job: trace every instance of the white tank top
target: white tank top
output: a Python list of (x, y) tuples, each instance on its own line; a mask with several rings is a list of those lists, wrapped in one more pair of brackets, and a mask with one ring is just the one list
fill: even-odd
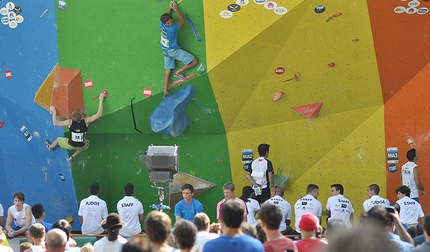
[[(14, 205), (10, 207), (10, 210), (13, 217), (14, 222), (17, 227), (24, 227), (26, 224), (26, 217), (25, 210), (27, 207), (31, 207), (28, 204), (24, 203), (22, 208), (21, 211), (17, 211), (15, 206)], [(31, 224), (35, 223), (35, 219), (32, 214), (31, 216), (32, 216)]]

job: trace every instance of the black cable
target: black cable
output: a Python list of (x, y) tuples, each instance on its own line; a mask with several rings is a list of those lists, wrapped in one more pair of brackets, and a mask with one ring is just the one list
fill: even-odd
[(134, 129), (140, 133), (143, 134), (143, 132), (142, 132), (138, 129), (137, 128), (135, 116), (134, 114), (133, 101), (135, 98), (134, 96), (131, 100), (131, 109), (134, 126)]

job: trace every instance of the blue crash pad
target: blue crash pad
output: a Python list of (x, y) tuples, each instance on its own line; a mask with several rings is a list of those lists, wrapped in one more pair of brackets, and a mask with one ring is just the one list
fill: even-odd
[(186, 107), (193, 97), (195, 92), (195, 86), (191, 84), (184, 87), (177, 92), (173, 93), (161, 102), (154, 110), (151, 114), (149, 118), (150, 125), (152, 130), (156, 133), (164, 133), (169, 134), (174, 137), (178, 137), (186, 128), (189, 125), (190, 121), (189, 117), (186, 114)]

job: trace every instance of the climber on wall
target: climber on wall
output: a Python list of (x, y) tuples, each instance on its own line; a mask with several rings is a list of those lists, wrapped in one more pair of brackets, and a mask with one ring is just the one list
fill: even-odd
[[(175, 60), (179, 60), (185, 64), (182, 67), (174, 73), (174, 77), (184, 80), (186, 78), (183, 72), (195, 66), (198, 62), (197, 58), (191, 54), (184, 50), (182, 50), (177, 42), (177, 32), (183, 24), (185, 20), (181, 13), (178, 9), (176, 2), (172, 1), (169, 4), (169, 8), (167, 12), (160, 17), (160, 26), (161, 38), (160, 43), (164, 56), (164, 67), (166, 70), (164, 78), (164, 99), (169, 95), (168, 89), (168, 85), (170, 77), (171, 72), (175, 67)], [(173, 24), (172, 16), (171, 13), (172, 9), (178, 14), (179, 20), (176, 24)]]
[(50, 151), (59, 145), (62, 148), (75, 151), (68, 159), (70, 164), (73, 164), (74, 158), (84, 150), (88, 149), (89, 145), (89, 141), (86, 137), (86, 133), (88, 129), (88, 125), (96, 120), (102, 116), (103, 108), (103, 101), (106, 96), (106, 92), (102, 92), (99, 96), (99, 104), (97, 113), (92, 116), (86, 118), (84, 113), (78, 109), (73, 111), (71, 114), (71, 118), (64, 121), (58, 120), (57, 115), (57, 111), (54, 105), (50, 107), (50, 112), (52, 115), (53, 126), (65, 126), (69, 127), (70, 133), (69, 138), (63, 137), (59, 137), (52, 143), (48, 140), (45, 141), (45, 145)]

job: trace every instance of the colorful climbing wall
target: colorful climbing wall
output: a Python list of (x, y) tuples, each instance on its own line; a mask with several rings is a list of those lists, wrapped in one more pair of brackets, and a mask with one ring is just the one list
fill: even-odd
[[(18, 189), (28, 193), (29, 203), (45, 202), (56, 208), (68, 203), (67, 211), (59, 214), (76, 216), (78, 201), (88, 195), (88, 185), (93, 182), (101, 183), (100, 196), (108, 202), (109, 211), (115, 211), (116, 202), (123, 196), (122, 186), (129, 181), (135, 184), (137, 197), (143, 202), (147, 213), (150, 205), (158, 201), (157, 189), (150, 187), (146, 167), (137, 160), (150, 145), (180, 145), (180, 171), (218, 185), (198, 196), (210, 217), (214, 220), (216, 202), (223, 197), (221, 187), (227, 181), (235, 182), (238, 197), (243, 186), (248, 185), (242, 163), (242, 149), (252, 149), (256, 158), (258, 143), (271, 143), (270, 157), (278, 174), (289, 177), (285, 197), (291, 204), (304, 194), (308, 182), (320, 185), (320, 199), (324, 206), (332, 183), (342, 183), (345, 187), (345, 196), (350, 198), (358, 215), (366, 198), (366, 187), (373, 182), (381, 186), (381, 194), (394, 201), (393, 190), (397, 187), (399, 172), (388, 172), (386, 147), (397, 147), (399, 151), (399, 169), (409, 146), (406, 139), (413, 138), (420, 155), (419, 163), (424, 168), (429, 159), (427, 130), (429, 124), (426, 119), (429, 69), (428, 35), (429, 15), (417, 10), (430, 7), (427, 1), (344, 1), (260, 0), (180, 1), (179, 9), (191, 19), (200, 38), (199, 42), (189, 22), (185, 22), (178, 35), (179, 44), (199, 59), (198, 66), (186, 72), (198, 75), (183, 85), (193, 84), (196, 88), (194, 97), (185, 110), (191, 123), (179, 137), (156, 133), (151, 130), (148, 118), (163, 99), (163, 57), (159, 45), (159, 16), (167, 10), (168, 1), (89, 1), (67, 1), (66, 9), (60, 10), (51, 2), (21, 3), (23, 23), (1, 25), (0, 44), (5, 47), (5, 59), (1, 59), (0, 99), (1, 113), (0, 135), (2, 142), (0, 172), (8, 181), (7, 189), (0, 196), (3, 206), (10, 204), (10, 195)], [(96, 112), (98, 103), (94, 98), (104, 89), (110, 93), (105, 101), (103, 117), (91, 124), (88, 137), (91, 141), (90, 148), (78, 156), (71, 168), (67, 162), (67, 151), (58, 149), (48, 152), (43, 142), (68, 132), (53, 126), (47, 108), (49, 94), (37, 92), (46, 85), (51, 71), (58, 62), (59, 67), (81, 71), (84, 111), (90, 115)], [(64, 187), (61, 204), (54, 195), (46, 199), (39, 192), (50, 193)], [(28, 175), (35, 178), (37, 190), (32, 190), (21, 178)], [(20, 129), (24, 125), (33, 138), (30, 142)], [(197, 68), (202, 64), (208, 68), (206, 72), (198, 73)], [(426, 210), (428, 195), (421, 199)], [(423, 171), (424, 184), (428, 183), (428, 175)], [(402, 14), (397, 7), (401, 5), (407, 6)], [(181, 87), (176, 85), (169, 92), (177, 92)], [(76, 221), (73, 229), (80, 229)], [(417, 8), (413, 14), (409, 8)]]
[[(75, 220), (72, 224), (77, 231), (81, 227), (78, 221), (77, 210), (78, 205), (75, 191), (74, 180), (67, 159), (67, 151), (59, 149), (49, 152), (43, 143), (47, 139), (54, 141), (56, 137), (64, 135), (62, 128), (52, 126), (50, 114), (45, 110), (49, 107), (52, 91), (52, 85), (45, 83), (49, 90), (40, 90), (51, 71), (59, 61), (56, 19), (56, 7), (54, 1), (21, 1), (0, 1), (0, 15), (2, 23), (0, 27), (0, 43), (2, 50), (0, 57), (0, 167), (1, 180), (0, 201), (7, 214), (7, 208), (13, 204), (12, 194), (17, 191), (22, 191), (25, 195), (25, 202), (30, 205), (38, 203), (43, 204), (46, 211), (46, 221), (52, 222), (70, 216)], [(35, 95), (39, 103), (34, 102)]]

